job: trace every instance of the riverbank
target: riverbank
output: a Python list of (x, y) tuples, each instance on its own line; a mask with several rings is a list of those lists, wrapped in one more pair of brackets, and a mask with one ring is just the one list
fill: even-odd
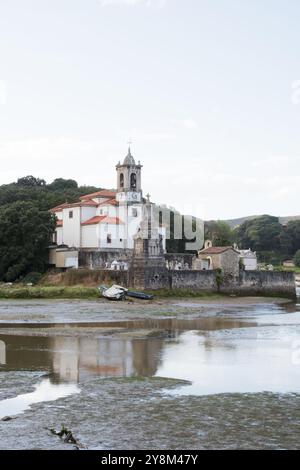
[[(31, 286), (17, 285), (15, 286), (0, 286), (0, 300), (7, 299), (64, 299), (68, 300), (77, 299), (89, 300), (101, 299), (101, 295), (96, 287), (87, 287), (83, 285), (73, 286)], [(242, 299), (251, 297), (249, 295), (245, 296), (231, 295), (224, 293), (220, 294), (213, 292), (206, 291), (202, 292), (198, 292), (191, 289), (161, 289), (163, 290), (151, 291), (147, 291), (147, 293), (153, 294), (156, 300), (171, 299), (197, 299), (211, 301), (219, 300), (222, 301), (235, 298)], [(276, 292), (270, 292), (270, 294), (263, 297), (268, 298), (281, 298), (282, 296), (276, 294)], [(127, 299), (128, 302), (137, 302), (137, 300)], [(153, 301), (147, 301), (148, 303)]]

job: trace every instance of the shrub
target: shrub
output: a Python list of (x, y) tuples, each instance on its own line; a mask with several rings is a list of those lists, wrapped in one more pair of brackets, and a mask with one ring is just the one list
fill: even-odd
[(23, 282), (27, 284), (29, 283), (33, 284), (37, 284), (40, 280), (42, 276), (42, 274), (38, 272), (30, 272), (24, 277)]
[(298, 250), (295, 255), (294, 258), (294, 262), (296, 266), (296, 267), (300, 267), (300, 250)]

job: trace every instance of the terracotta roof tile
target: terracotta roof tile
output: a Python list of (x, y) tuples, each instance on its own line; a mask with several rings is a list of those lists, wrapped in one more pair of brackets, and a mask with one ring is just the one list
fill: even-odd
[(211, 247), (204, 249), (199, 252), (199, 254), (220, 254), (225, 252), (229, 250), (237, 251), (231, 246), (226, 246), (224, 247)]
[(65, 203), (61, 205), (54, 208), (50, 209), (51, 212), (60, 212), (64, 209), (76, 207), (98, 207), (98, 203), (92, 200), (86, 200), (75, 203)]
[(102, 220), (106, 218), (106, 216), (94, 216), (96, 217), (92, 217), (92, 218), (85, 221), (80, 224), (82, 225), (91, 225), (100, 223)]
[(81, 200), (95, 198), (99, 197), (99, 198), (103, 197), (104, 198), (114, 198), (116, 194), (116, 191), (108, 190), (102, 190), (100, 191), (86, 195), (81, 196), (80, 199)]
[(81, 225), (85, 226), (86, 225), (92, 225), (102, 223), (106, 223), (112, 225), (120, 225), (125, 223), (120, 219), (117, 217), (109, 217), (105, 215), (106, 216), (96, 216), (91, 218), (86, 221), (81, 223)]
[(109, 205), (117, 206), (119, 205), (116, 199), (114, 198), (107, 200), (102, 202), (98, 204), (98, 206), (102, 206)]

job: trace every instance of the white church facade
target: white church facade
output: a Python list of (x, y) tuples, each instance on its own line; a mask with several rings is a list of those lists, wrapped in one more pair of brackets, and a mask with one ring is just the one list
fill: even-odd
[[(118, 163), (116, 167), (117, 175), (117, 191), (103, 190), (98, 192), (82, 196), (78, 202), (70, 204), (66, 202), (50, 210), (56, 216), (57, 222), (53, 240), (54, 244), (50, 251), (51, 264), (61, 267), (78, 267), (78, 262), (76, 263), (76, 252), (83, 250), (88, 250), (112, 252), (134, 250), (134, 238), (139, 230), (143, 217), (144, 205), (146, 201), (143, 196), (141, 181), (142, 166), (140, 162), (136, 163), (129, 148), (128, 154), (122, 163)], [(158, 231), (161, 236), (164, 250), (166, 249), (165, 231), (164, 227), (159, 227)], [(56, 251), (60, 253), (67, 253), (57, 262)]]

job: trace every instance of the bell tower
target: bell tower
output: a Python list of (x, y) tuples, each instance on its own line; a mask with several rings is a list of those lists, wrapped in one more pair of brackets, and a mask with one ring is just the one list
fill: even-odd
[(129, 146), (127, 155), (125, 158), (123, 163), (119, 162), (116, 166), (117, 174), (117, 192), (116, 199), (120, 202), (142, 202), (141, 176), (141, 172), (142, 166), (139, 161), (137, 165), (131, 153), (131, 150)]

